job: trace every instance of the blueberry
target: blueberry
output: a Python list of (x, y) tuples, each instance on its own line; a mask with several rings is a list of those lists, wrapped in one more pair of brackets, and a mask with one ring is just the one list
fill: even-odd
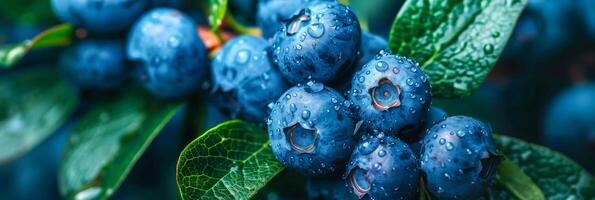
[(146, 13), (134, 26), (128, 38), (127, 54), (129, 59), (137, 62), (137, 75), (144, 87), (154, 95), (161, 98), (175, 98), (185, 96), (197, 90), (208, 70), (208, 64), (207, 53), (203, 42), (199, 39), (194, 22), (186, 15), (174, 9), (164, 8), (159, 8)]
[(419, 189), (420, 172), (419, 163), (407, 144), (399, 140), (389, 136), (378, 135), (363, 139), (356, 147), (352, 155), (345, 174), (347, 184), (352, 194), (360, 199), (413, 199), (417, 196)]
[(100, 89), (104, 90), (115, 89), (122, 85), (128, 75), (125, 60), (124, 49), (123, 42), (118, 40), (96, 39), (88, 39), (80, 41), (63, 53), (61, 60), (61, 69), (68, 79), (72, 81), (76, 85), (82, 88), (93, 89)]
[(585, 83), (568, 88), (558, 94), (553, 100), (546, 111), (543, 126), (544, 133), (543, 137), (545, 144), (572, 157), (592, 171), (595, 171), (595, 163), (591, 154), (585, 154), (585, 152), (592, 152), (595, 145), (595, 83)]
[(595, 1), (591, 0), (579, 0), (577, 4), (579, 5), (577, 6), (580, 11), (579, 11), (582, 18), (582, 22), (586, 28), (587, 31), (592, 40), (595, 40)]
[(486, 125), (479, 121), (470, 117), (462, 116), (452, 116), (432, 127), (424, 139), (421, 155), (421, 167), (426, 176), (427, 189), (431, 194), (439, 199), (476, 199), (482, 195), (490, 184), (494, 181), (497, 166), (501, 160), (501, 157), (497, 155), (493, 140), (491, 131)]
[(564, 48), (571, 42), (573, 33), (573, 20), (571, 19), (572, 1), (559, 0), (545, 1), (531, 0), (518, 20), (518, 24), (515, 29), (503, 54), (503, 59), (532, 59), (541, 58), (547, 55), (553, 54), (557, 51)]
[(350, 68), (357, 58), (357, 52), (360, 44), (361, 36), (361, 32), (359, 23), (355, 15), (350, 8), (337, 2), (314, 2), (309, 5), (290, 18), (281, 31), (277, 32), (273, 39), (272, 57), (273, 61), (280, 69), (285, 78), (292, 83), (303, 83), (310, 79), (322, 82), (329, 83)]
[(258, 26), (260, 27), (265, 38), (271, 38), (281, 29), (283, 22), (290, 18), (299, 11), (307, 6), (310, 2), (317, 1), (325, 1), (323, 0), (259, 0), (258, 4), (257, 21)]
[(423, 144), (423, 140), (432, 127), (437, 124), (445, 120), (448, 116), (448, 115), (443, 109), (433, 106), (431, 106), (428, 112), (425, 120), (423, 125), (420, 129), (417, 135), (416, 135), (411, 138), (411, 142), (410, 146), (413, 151), (416, 155), (420, 155), (421, 148)]
[(272, 150), (276, 158), (286, 167), (305, 175), (321, 177), (337, 174), (345, 167), (355, 141), (353, 134), (355, 125), (348, 108), (344, 106), (345, 99), (336, 91), (319, 83), (311, 81), (304, 85), (298, 85), (291, 88), (282, 95), (277, 102), (271, 105), (272, 110), (270, 116), (267, 120), (268, 129)]
[(347, 187), (344, 180), (340, 178), (332, 178), (328, 179), (308, 179), (306, 189), (308, 195), (308, 199), (314, 199), (335, 200), (357, 200), (358, 198), (350, 192), (349, 187)]
[(269, 61), (267, 51), (269, 45), (266, 40), (252, 36), (239, 36), (227, 42), (217, 54), (212, 63), (212, 70), (213, 84), (217, 91), (216, 95), (225, 100), (221, 101), (217, 101), (219, 106), (232, 113), (237, 113), (244, 118), (254, 121), (263, 121), (266, 117), (267, 105), (279, 98), (279, 96), (290, 87), (285, 82), (280, 73)]
[(52, 6), (55, 13), (59, 18), (66, 22), (76, 25), (94, 32), (105, 33), (119, 32), (127, 30), (130, 26), (142, 13), (148, 7), (148, 0), (66, 0), (52, 0)]
[(427, 111), (431, 102), (431, 90), (427, 76), (420, 68), (416, 62), (404, 57), (393, 55), (386, 50), (382, 50), (377, 54), (375, 58), (362, 67), (363, 68), (355, 74), (352, 80), (352, 89), (348, 91), (349, 99), (354, 105), (355, 111), (360, 119), (364, 121), (363, 126), (371, 131), (401, 136), (402, 135), (406, 136), (419, 127), (426, 116)]

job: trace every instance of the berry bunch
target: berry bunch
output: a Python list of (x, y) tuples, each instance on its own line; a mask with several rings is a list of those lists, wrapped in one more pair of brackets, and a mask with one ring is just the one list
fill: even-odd
[[(421, 183), (431, 195), (440, 199), (474, 199), (482, 195), (495, 177), (495, 170), (501, 159), (496, 152), (489, 127), (475, 119), (463, 116), (448, 116), (442, 109), (431, 106), (431, 87), (427, 76), (416, 61), (402, 56), (392, 54), (386, 47), (386, 41), (380, 37), (360, 30), (358, 20), (350, 8), (334, 1), (316, 1), (294, 0), (284, 4), (293, 6), (277, 10), (273, 14), (259, 17), (262, 30), (272, 43), (268, 51), (272, 65), (264, 64), (262, 69), (278, 68), (270, 71), (294, 86), (282, 93), (275, 102), (269, 104), (270, 112), (266, 121), (272, 150), (276, 158), (286, 167), (310, 178), (308, 189), (311, 198), (340, 199), (411, 199), (419, 196)], [(281, 1), (260, 1), (260, 14), (264, 10), (273, 10)], [(247, 95), (258, 95), (264, 100), (270, 100), (257, 90), (248, 93), (236, 92), (236, 96)], [(236, 76), (246, 79), (251, 68), (247, 64)], [(224, 59), (235, 48), (226, 46), (221, 53)], [(257, 104), (248, 104), (235, 98), (236, 104), (247, 107)], [(240, 43), (233, 41), (227, 44), (240, 48)], [(222, 86), (227, 82), (215, 79), (215, 84)], [(240, 79), (230, 87), (242, 87)], [(234, 52), (235, 59), (242, 57), (238, 50)], [(260, 51), (260, 45), (251, 45)], [(214, 64), (213, 69), (223, 68)], [(256, 76), (260, 73), (249, 73)]]
[[(208, 60), (206, 47), (198, 36), (195, 23), (193, 19), (180, 11), (169, 7), (177, 7), (183, 4), (183, 0), (170, 1), (154, 0), (124, 1), (100, 0), (51, 0), (56, 15), (63, 20), (86, 30), (85, 37), (63, 54), (61, 64), (63, 73), (78, 87), (90, 89), (113, 90), (119, 88), (131, 77), (142, 85), (155, 96), (167, 99), (181, 98), (197, 91), (208, 73)], [(122, 36), (126, 38), (124, 43)]]

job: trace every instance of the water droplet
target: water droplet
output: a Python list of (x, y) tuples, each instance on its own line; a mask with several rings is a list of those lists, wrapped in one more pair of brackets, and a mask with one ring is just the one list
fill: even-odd
[(446, 144), (446, 149), (449, 151), (453, 150), (454, 146), (453, 143), (449, 142)]
[(305, 120), (309, 118), (311, 113), (310, 112), (309, 110), (304, 110), (301, 115), (301, 117)]
[(446, 140), (444, 138), (440, 138), (439, 140), (439, 144), (443, 145), (444, 143), (445, 145)]
[(290, 110), (292, 113), (297, 111), (297, 106), (295, 104), (291, 103), (290, 106)]
[(376, 65), (376, 70), (381, 71), (379, 72), (383, 72), (387, 70), (389, 65), (385, 62), (383, 61), (379, 61)]
[(363, 76), (359, 76), (358, 80), (360, 83), (364, 83), (365, 79), (365, 77)]
[(324, 25), (320, 23), (314, 23), (309, 26), (308, 30), (307, 30), (309, 35), (314, 38), (319, 38), (323, 36), (325, 31)]
[(383, 167), (382, 166), (380, 163), (376, 163), (373, 165), (374, 169), (379, 170)]
[(386, 151), (385, 150), (381, 150), (378, 152), (378, 156), (380, 157), (384, 157), (386, 155)]
[(247, 49), (243, 49), (239, 51), (238, 52), (236, 55), (235, 60), (237, 64), (243, 64), (247, 63), (251, 55), (250, 56), (250, 51), (246, 50)]
[(401, 71), (396, 67), (394, 67), (393, 69), (392, 67), (392, 72), (395, 74), (397, 74)]
[(294, 47), (298, 50), (301, 50), (302, 48), (303, 47), (299, 44), (298, 44)]
[(406, 81), (406, 83), (410, 86), (412, 86), (414, 83), (412, 79), (410, 78), (409, 77)]
[(457, 136), (461, 137), (465, 136), (465, 132), (460, 130), (458, 131), (457, 132)]
[(311, 93), (318, 92), (322, 91), (324, 89), (324, 85), (321, 83), (313, 81), (308, 81), (306, 85), (307, 85), (306, 91)]
[(489, 54), (493, 53), (494, 49), (494, 46), (491, 44), (487, 44), (486, 46), (485, 44), (483, 51), (484, 49), (485, 54)]

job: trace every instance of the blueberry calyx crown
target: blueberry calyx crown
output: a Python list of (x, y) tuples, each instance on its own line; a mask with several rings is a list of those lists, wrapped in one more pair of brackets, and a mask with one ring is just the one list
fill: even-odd
[(371, 189), (371, 183), (368, 178), (368, 173), (362, 169), (358, 167), (352, 171), (349, 176), (349, 184), (353, 189), (354, 194), (358, 196), (358, 198), (361, 198), (368, 193)]
[(480, 158), (480, 168), (479, 177), (484, 178), (482, 179), (487, 179), (493, 176), (497, 171), (497, 167), (499, 164), (504, 158), (503, 156), (494, 154), (488, 151), (485, 155)]
[(306, 8), (300, 10), (298, 14), (295, 15), (283, 23), (286, 25), (286, 31), (285, 31), (287, 35), (293, 35), (298, 32), (303, 23), (310, 21), (311, 17), (310, 18), (311, 13), (310, 9)]
[(285, 134), (288, 141), (292, 148), (301, 153), (309, 153), (315, 150), (315, 142), (318, 134), (316, 130), (308, 129), (304, 127), (299, 123), (297, 123), (284, 129)]
[(383, 78), (378, 82), (378, 86), (369, 89), (369, 93), (372, 99), (372, 104), (374, 108), (380, 111), (388, 110), (389, 108), (396, 107), (400, 106), (401, 104), (399, 97), (401, 93), (401, 90), (399, 86), (394, 84), (387, 78)]

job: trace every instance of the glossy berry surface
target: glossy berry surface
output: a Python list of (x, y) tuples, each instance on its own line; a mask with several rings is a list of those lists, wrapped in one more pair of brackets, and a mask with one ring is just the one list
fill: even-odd
[(128, 71), (125, 60), (124, 49), (124, 43), (118, 40), (93, 40), (89, 39), (80, 41), (63, 53), (61, 60), (61, 70), (69, 80), (73, 82), (78, 87), (90, 89), (100, 89), (104, 90), (111, 89), (117, 89), (125, 81), (128, 76)]
[(252, 36), (239, 36), (227, 42), (214, 58), (211, 71), (213, 79), (213, 85), (216, 90), (216, 95), (223, 100), (217, 102), (219, 107), (221, 107), (235, 115), (239, 115), (253, 121), (263, 121), (266, 117), (267, 105), (272, 102), (278, 99), (289, 87), (282, 77), (279, 71), (269, 62), (267, 50), (270, 45), (263, 39)]
[(298, 14), (292, 16), (284, 26), (282, 30), (276, 33), (273, 39), (272, 56), (273, 61), (280, 69), (285, 78), (290, 82), (295, 84), (300, 83), (305, 83), (310, 79), (322, 82), (329, 83), (341, 74), (348, 70), (356, 60), (361, 38), (361, 32), (359, 23), (353, 11), (348, 7), (336, 2), (315, 2), (310, 4), (307, 8), (301, 9)]
[(422, 123), (426, 116), (427, 111), (431, 102), (431, 91), (427, 75), (421, 70), (416, 62), (404, 57), (393, 55), (384, 50), (378, 53), (374, 59), (369, 62), (359, 71), (354, 74), (352, 81), (352, 89), (348, 91), (349, 99), (353, 104), (356, 112), (360, 120), (363, 120), (363, 126), (373, 132), (382, 132), (392, 135), (402, 135), (418, 128)]
[[(310, 2), (315, 1), (325, 1), (323, 0), (258, 0), (257, 17), (257, 23), (262, 31), (264, 38), (271, 38), (282, 28), (283, 22), (290, 18), (300, 10), (306, 7)], [(243, 3), (246, 0), (242, 0)]]
[(425, 177), (428, 191), (434, 196), (440, 199), (477, 199), (485, 192), (494, 179), (496, 174), (496, 168), (501, 159), (496, 153), (496, 149), (492, 137), (491, 131), (486, 125), (479, 121), (470, 117), (462, 116), (452, 116), (432, 127), (424, 139), (421, 155), (421, 167), (426, 176)]
[(389, 136), (383, 136), (382, 134), (363, 139), (354, 150), (345, 174), (347, 184), (352, 194), (360, 199), (373, 199), (377, 200), (384, 199), (413, 199), (417, 196), (419, 189), (420, 172), (419, 163), (407, 144), (399, 140)]
[(208, 70), (208, 63), (206, 50), (203, 42), (199, 39), (194, 22), (188, 16), (174, 9), (163, 8), (159, 8), (146, 13), (134, 26), (128, 38), (127, 53), (128, 58), (137, 63), (136, 77), (146, 89), (156, 96), (162, 98), (176, 98), (185, 96), (197, 90), (202, 82)]
[(543, 126), (544, 133), (543, 138), (544, 142), (549, 146), (566, 154), (572, 157), (584, 166), (593, 169), (595, 165), (591, 154), (585, 154), (585, 152), (592, 152), (595, 145), (595, 83), (586, 83), (571, 87), (559, 93), (550, 104), (546, 111)]
[(108, 33), (126, 31), (131, 25), (145, 10), (149, 4), (149, 0), (52, 0), (52, 6), (55, 14), (64, 21), (89, 30), (93, 32)]
[(311, 81), (304, 85), (299, 85), (291, 88), (281, 96), (277, 102), (272, 105), (272, 109), (269, 119), (267, 120), (268, 132), (273, 153), (277, 159), (286, 167), (308, 176), (319, 177), (339, 174), (346, 164), (355, 141), (353, 136), (355, 125), (348, 109), (343, 106), (344, 98), (336, 91), (319, 83)]

